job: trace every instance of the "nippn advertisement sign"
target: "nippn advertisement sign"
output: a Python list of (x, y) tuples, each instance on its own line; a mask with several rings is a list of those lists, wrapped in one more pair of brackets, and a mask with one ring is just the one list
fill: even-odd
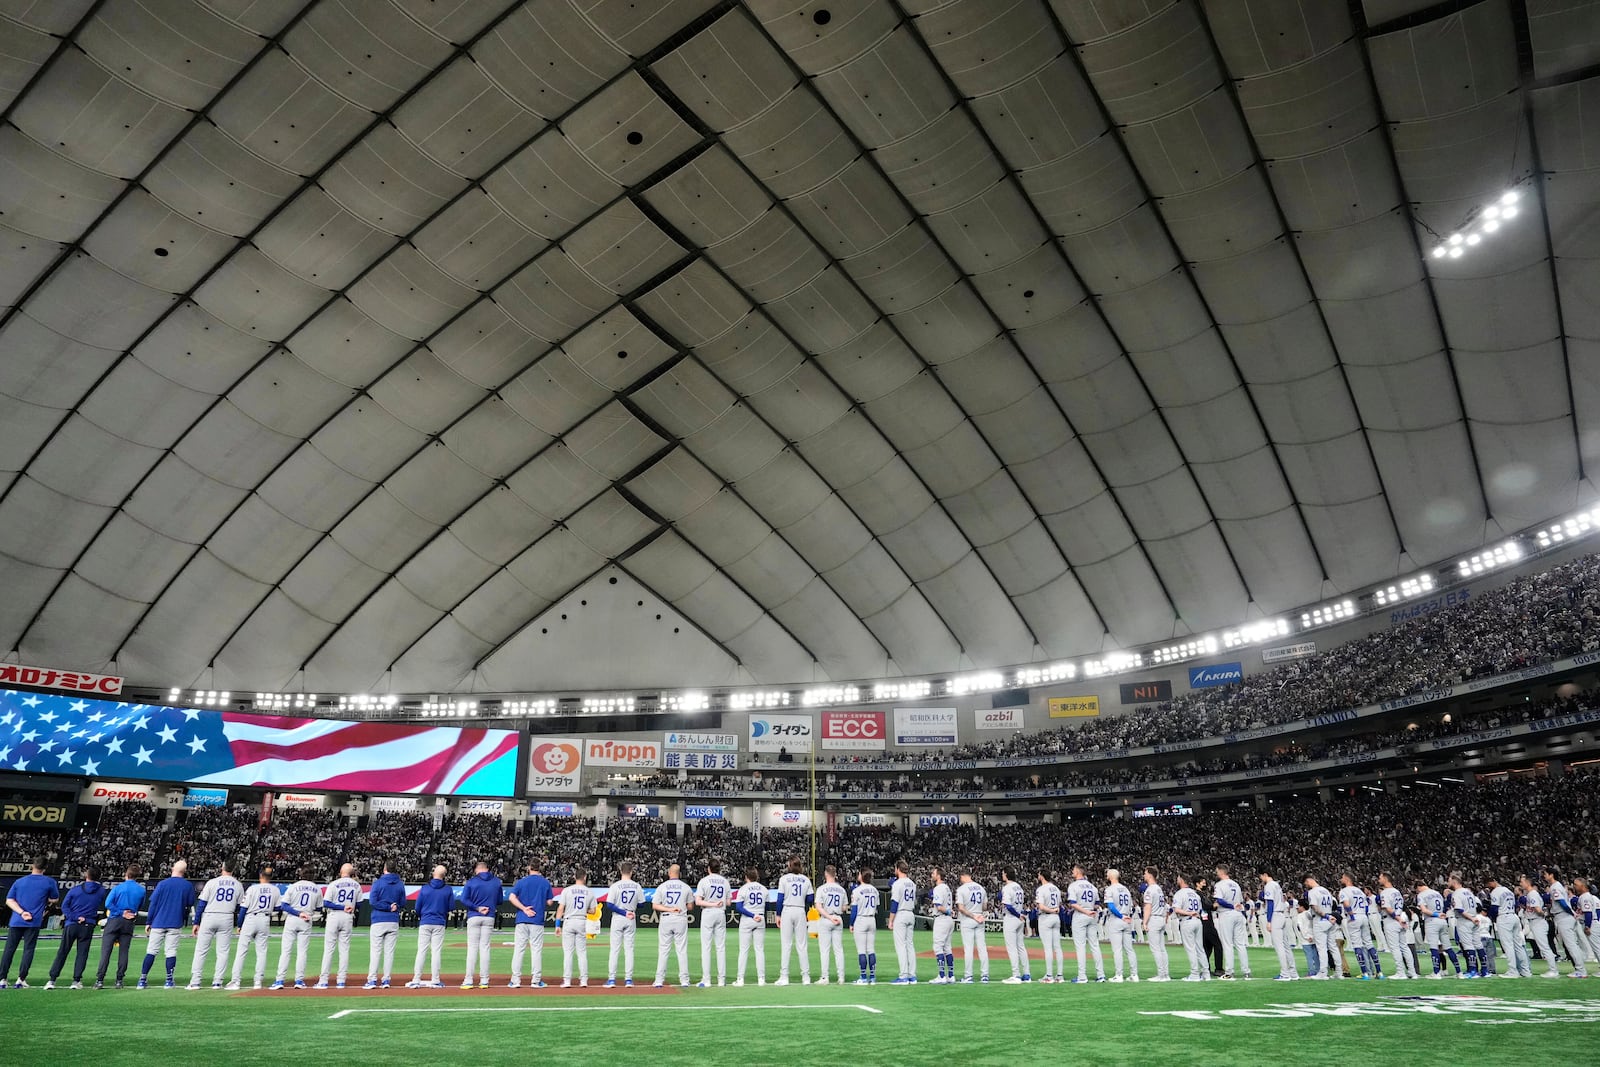
[(527, 785), (528, 793), (570, 793), (578, 791), (583, 763), (583, 739), (570, 737), (536, 736), (530, 739), (530, 762)]
[(591, 738), (586, 741), (585, 760), (590, 766), (603, 767), (656, 768), (661, 765), (661, 751), (659, 742), (648, 739), (599, 739)]
[(882, 711), (830, 711), (822, 713), (822, 732), (821, 749), (827, 750), (881, 751), (885, 749), (887, 729), (887, 714)]
[(812, 717), (807, 715), (753, 713), (749, 720), (750, 751), (776, 753), (785, 748), (789, 753), (809, 753), (812, 747), (814, 730)]

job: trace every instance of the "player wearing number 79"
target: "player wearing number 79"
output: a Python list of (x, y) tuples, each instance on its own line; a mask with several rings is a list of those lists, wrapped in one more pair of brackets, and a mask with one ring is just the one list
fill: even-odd
[(214, 943), (218, 946), (212, 988), (221, 989), (228, 971), (229, 955), (233, 937), (235, 913), (242, 900), (244, 888), (234, 875), (232, 860), (221, 863), (221, 873), (207, 882), (200, 893), (194, 928), (196, 948), (188, 990), (200, 990), (206, 961)]
[(695, 904), (701, 909), (700, 930), (700, 942), (702, 954), (702, 978), (699, 988), (707, 988), (711, 985), (713, 948), (716, 955), (717, 985), (726, 985), (726, 945), (727, 923), (726, 909), (731, 897), (731, 887), (727, 878), (720, 873), (721, 861), (713, 857), (708, 864), (708, 872), (695, 889)]

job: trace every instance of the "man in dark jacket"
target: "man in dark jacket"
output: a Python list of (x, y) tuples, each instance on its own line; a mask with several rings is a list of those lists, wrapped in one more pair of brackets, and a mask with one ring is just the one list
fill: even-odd
[(369, 892), (370, 918), (369, 947), (369, 971), (364, 988), (389, 988), (394, 955), (398, 934), (400, 912), (406, 900), (406, 892), (402, 879), (392, 871), (392, 863), (385, 861), (382, 875), (373, 883)]
[(136, 863), (127, 868), (124, 881), (111, 889), (106, 899), (107, 918), (101, 941), (101, 950), (95, 985), (97, 989), (103, 988), (113, 948), (120, 948), (115, 980), (117, 988), (121, 988), (129, 965), (129, 954), (134, 934), (134, 926), (145, 899), (145, 890), (142, 881), (142, 868)]
[(18, 979), (14, 987), (25, 990), (39, 932), (43, 925), (46, 911), (60, 899), (60, 892), (56, 880), (44, 874), (46, 861), (42, 858), (33, 861), (31, 873), (14, 880), (4, 902), (10, 913), (3, 954), (0, 958), (0, 989), (7, 988), (12, 958), (20, 944), (22, 950)]
[(1203, 947), (1208, 960), (1212, 976), (1216, 977), (1222, 975), (1222, 946), (1220, 937), (1215, 927), (1216, 902), (1212, 885), (1207, 879), (1200, 879), (1196, 885), (1202, 899), (1203, 908), (1201, 914)]
[(502, 881), (489, 870), (488, 862), (479, 860), (476, 864), (474, 875), (466, 881), (461, 892), (461, 900), (467, 911), (467, 964), (462, 988), (472, 988), (475, 966), (479, 975), (478, 988), (489, 988), (490, 950), (495, 915), (502, 899)]
[(82, 873), (83, 882), (68, 891), (62, 901), (62, 937), (44, 989), (53, 989), (57, 978), (61, 975), (70, 952), (76, 948), (71, 989), (80, 989), (94, 932), (108, 893), (108, 888), (97, 882), (94, 868), (86, 868)]

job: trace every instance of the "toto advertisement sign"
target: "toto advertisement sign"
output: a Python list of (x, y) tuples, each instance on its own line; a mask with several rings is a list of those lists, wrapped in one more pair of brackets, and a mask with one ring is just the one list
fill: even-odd
[(826, 750), (878, 751), (885, 749), (887, 731), (885, 711), (829, 711), (822, 714), (822, 732), (821, 749)]

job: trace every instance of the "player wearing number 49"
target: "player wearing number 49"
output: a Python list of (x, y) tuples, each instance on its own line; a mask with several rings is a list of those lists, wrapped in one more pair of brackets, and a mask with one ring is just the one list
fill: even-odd
[(1100, 898), (1097, 889), (1086, 879), (1084, 869), (1075, 865), (1072, 869), (1073, 881), (1068, 887), (1066, 899), (1071, 913), (1071, 933), (1078, 965), (1076, 984), (1088, 983), (1087, 964), (1091, 952), (1096, 973), (1095, 982), (1102, 982), (1106, 980), (1096, 921), (1097, 906)]

